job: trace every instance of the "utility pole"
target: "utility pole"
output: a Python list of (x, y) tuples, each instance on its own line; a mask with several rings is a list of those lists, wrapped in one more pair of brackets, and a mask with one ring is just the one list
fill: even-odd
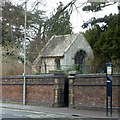
[(27, 0), (25, 0), (25, 15), (24, 28), (25, 26), (24, 31), (24, 47), (23, 45), (24, 49), (24, 71), (23, 75), (24, 79), (23, 86), (23, 105), (27, 104), (26, 103), (26, 28), (27, 14)]

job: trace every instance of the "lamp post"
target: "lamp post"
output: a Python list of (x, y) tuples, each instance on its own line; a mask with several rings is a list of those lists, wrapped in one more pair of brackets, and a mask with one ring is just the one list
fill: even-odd
[(24, 79), (23, 86), (23, 105), (27, 104), (26, 103), (26, 27), (27, 15), (26, 16), (27, 10), (27, 0), (25, 0), (25, 15), (24, 28), (24, 71), (23, 75)]

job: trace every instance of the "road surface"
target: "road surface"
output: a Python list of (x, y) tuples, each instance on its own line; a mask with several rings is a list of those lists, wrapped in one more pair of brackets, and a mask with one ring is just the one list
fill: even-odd
[(44, 119), (45, 120), (77, 120), (75, 119), (80, 120), (110, 120), (108, 119), (113, 120), (119, 120), (115, 118), (101, 118), (103, 119), (97, 118), (89, 118), (81, 116), (74, 115), (63, 113), (59, 113), (41, 112), (29, 110), (24, 110), (14, 109), (6, 108), (2, 108), (2, 116), (3, 120), (13, 120), (13, 119), (15, 120), (20, 119), (25, 120), (23, 119), (28, 120), (31, 118), (34, 119), (34, 118), (38, 118), (40, 120)]
[(61, 113), (63, 114), (59, 114), (57, 113), (58, 114), (53, 113), (41, 112), (26, 110), (22, 110), (14, 109), (6, 108), (2, 108), (2, 118), (76, 118), (79, 116), (72, 116), (68, 114), (65, 114)]

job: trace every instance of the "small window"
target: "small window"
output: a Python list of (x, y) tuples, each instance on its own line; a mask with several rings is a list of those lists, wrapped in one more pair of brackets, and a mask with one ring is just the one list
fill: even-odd
[(60, 58), (56, 58), (55, 61), (55, 65), (57, 70), (60, 70), (61, 68), (60, 62)]

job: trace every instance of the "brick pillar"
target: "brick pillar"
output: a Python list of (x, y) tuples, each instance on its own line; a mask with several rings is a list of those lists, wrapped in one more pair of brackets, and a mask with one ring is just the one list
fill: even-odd
[(74, 87), (73, 83), (74, 85), (75, 72), (71, 71), (69, 74), (68, 78), (69, 80), (69, 107), (73, 108), (74, 104)]
[(58, 79), (54, 79), (54, 106), (59, 106), (59, 87), (58, 83), (59, 83)]

